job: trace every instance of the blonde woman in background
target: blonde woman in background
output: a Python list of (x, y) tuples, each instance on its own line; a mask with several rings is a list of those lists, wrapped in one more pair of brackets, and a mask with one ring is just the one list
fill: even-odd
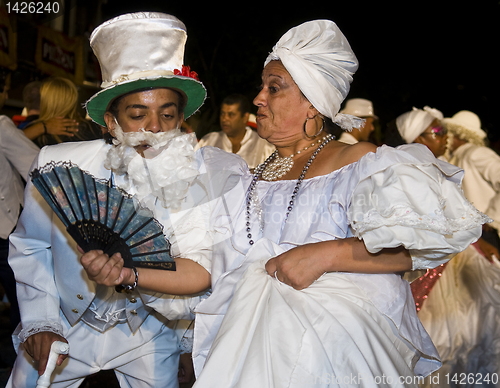
[(52, 77), (44, 81), (40, 89), (40, 117), (36, 120), (24, 130), (25, 135), (33, 141), (40, 147), (64, 142), (73, 141), (91, 140), (95, 139), (102, 138), (102, 132), (98, 126), (84, 119), (78, 111), (78, 91), (73, 82), (68, 79), (61, 77)]

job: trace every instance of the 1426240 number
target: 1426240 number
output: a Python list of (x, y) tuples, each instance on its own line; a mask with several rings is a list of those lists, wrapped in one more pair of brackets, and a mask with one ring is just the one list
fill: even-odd
[(465, 385), (469, 386), (477, 384), (484, 384), (488, 385), (491, 384), (496, 385), (499, 381), (499, 377), (497, 373), (488, 373), (484, 374), (480, 373), (456, 373), (452, 374), (448, 373), (444, 376), (446, 376), (447, 384), (453, 383), (456, 385)]
[(49, 2), (44, 2), (40, 1), (36, 2), (26, 2), (7, 2), (6, 5), (8, 13), (25, 14), (55, 14), (59, 13), (60, 9), (60, 5), (57, 1)]

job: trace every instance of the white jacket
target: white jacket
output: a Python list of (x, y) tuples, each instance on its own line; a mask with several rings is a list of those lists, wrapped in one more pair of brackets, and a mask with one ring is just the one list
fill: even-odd
[(487, 147), (478, 146), (471, 143), (466, 143), (455, 150), (450, 162), (458, 167), (464, 169), (465, 173), (462, 184), (464, 193), (468, 200), (479, 210), (483, 212), (495, 221), (491, 225), (500, 231), (500, 156), (491, 149)]
[[(9, 260), (16, 276), (19, 302), (23, 329), (21, 335), (26, 337), (39, 331), (47, 330), (59, 333), (60, 308), (71, 325), (76, 324), (95, 297), (96, 284), (89, 280), (79, 261), (80, 255), (76, 249), (76, 244), (66, 231), (64, 226), (29, 180), (25, 193), (25, 207), (16, 230), (11, 237), (11, 249)], [(197, 184), (195, 188), (197, 200), (202, 205), (192, 208), (192, 198), (186, 199), (182, 219), (190, 224), (189, 230), (180, 231), (171, 242), (172, 255), (189, 258), (210, 269), (212, 238), (207, 219), (190, 220), (190, 215), (200, 213), (209, 214), (210, 201), (198, 199), (213, 194), (216, 190), (208, 187), (211, 182), (218, 182), (212, 178), (207, 185)], [(68, 143), (43, 148), (33, 168), (41, 167), (52, 161), (70, 161), (95, 177), (109, 179), (111, 174), (104, 166), (104, 159), (110, 146), (102, 140)], [(156, 294), (140, 290), (140, 298), (129, 297), (126, 302), (126, 314), (130, 328), (134, 332), (138, 329), (151, 312), (153, 308), (169, 319), (193, 319), (192, 311), (203, 296), (197, 296), (190, 298)], [(206, 152), (197, 152), (196, 155), (201, 173), (206, 171), (205, 160), (210, 159), (215, 170), (224, 165), (235, 165), (233, 161), (228, 162), (224, 152), (209, 147)], [(154, 215), (163, 226), (165, 230), (172, 226), (169, 211), (158, 205)], [(124, 178), (114, 174), (115, 185), (122, 186)], [(182, 244), (182, 253), (178, 250)]]

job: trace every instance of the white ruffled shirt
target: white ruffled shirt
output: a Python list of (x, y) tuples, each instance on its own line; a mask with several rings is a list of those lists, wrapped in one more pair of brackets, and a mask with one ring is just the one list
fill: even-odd
[[(243, 158), (250, 168), (254, 168), (265, 161), (275, 149), (275, 147), (264, 139), (260, 138), (256, 131), (252, 130), (250, 127), (246, 127), (246, 133), (241, 143), (241, 147), (236, 154)], [(197, 145), (196, 149), (207, 146), (213, 146), (228, 152), (232, 153), (232, 145), (227, 135), (221, 131), (209, 133), (202, 138)]]

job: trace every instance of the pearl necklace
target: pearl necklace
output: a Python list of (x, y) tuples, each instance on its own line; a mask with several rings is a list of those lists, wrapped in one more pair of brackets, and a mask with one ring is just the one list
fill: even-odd
[[(250, 245), (254, 245), (254, 240), (252, 239), (250, 218), (252, 204), (253, 202), (255, 208), (257, 205), (254, 200), (256, 192), (256, 188), (258, 181), (269, 162), (277, 151), (274, 152), (266, 161), (257, 167), (247, 193), (246, 204), (246, 230)], [(335, 138), (335, 137), (329, 134), (322, 139), (321, 138), (321, 143), (313, 153), (304, 167), (297, 181), (291, 196), (285, 217), (285, 223), (292, 209), (300, 187), (307, 171), (319, 152), (323, 149), (325, 145)], [(260, 209), (255, 211), (260, 218), (262, 215), (262, 210)], [(261, 230), (263, 224), (261, 219)]]
[[(278, 155), (277, 149), (266, 162), (264, 169), (261, 174), (262, 178), (267, 181), (274, 181), (282, 177), (288, 173), (292, 168), (294, 164), (293, 157), (310, 148), (322, 142), (326, 139), (328, 135), (322, 138), (315, 141), (308, 146), (300, 150), (295, 153), (288, 156), (282, 157)], [(274, 159), (271, 163), (268, 161)]]

